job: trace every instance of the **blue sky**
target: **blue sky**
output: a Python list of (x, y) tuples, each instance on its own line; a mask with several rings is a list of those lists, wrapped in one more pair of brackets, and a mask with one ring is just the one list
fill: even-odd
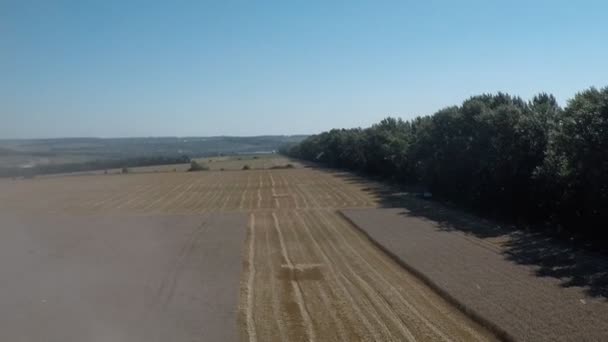
[(540, 91), (553, 93), (562, 105), (580, 89), (608, 86), (608, 2), (604, 1), (355, 1), (278, 1), (274, 2), (188, 1), (35, 1), (0, 1), (0, 138), (83, 136), (182, 136), (287, 134), (314, 133), (334, 127), (367, 126), (388, 115), (406, 118), (429, 114), (479, 93), (503, 91), (529, 98)]

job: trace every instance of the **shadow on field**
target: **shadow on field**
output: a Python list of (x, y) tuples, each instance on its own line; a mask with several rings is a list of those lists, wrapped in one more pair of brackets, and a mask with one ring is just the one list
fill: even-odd
[(515, 263), (534, 267), (536, 275), (540, 277), (551, 277), (559, 279), (561, 287), (582, 287), (588, 295), (595, 297), (603, 297), (608, 301), (608, 253), (576, 241), (567, 241), (553, 236), (546, 232), (531, 231), (525, 228), (521, 229), (513, 225), (504, 225), (481, 218), (435, 201), (428, 200), (415, 196), (420, 189), (402, 189), (398, 191), (378, 182), (371, 182), (349, 173), (334, 170), (330, 172), (347, 183), (359, 185), (368, 193), (377, 197), (380, 202), (380, 207), (389, 208), (405, 208), (403, 215), (425, 219), (436, 222), (441, 230), (448, 231), (457, 230), (474, 236), (481, 239), (501, 240), (500, 247), (505, 258)]

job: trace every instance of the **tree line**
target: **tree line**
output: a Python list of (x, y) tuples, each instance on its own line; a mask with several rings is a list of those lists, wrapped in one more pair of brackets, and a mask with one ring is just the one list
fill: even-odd
[(494, 216), (536, 224), (547, 223), (558, 230), (590, 237), (608, 238), (608, 94), (608, 87), (601, 89), (591, 88), (576, 94), (562, 109), (553, 95), (541, 93), (529, 101), (505, 93), (479, 95), (469, 98), (460, 105), (442, 109), (432, 115), (406, 120), (389, 117), (368, 128), (336, 129), (311, 136), (300, 143), (283, 148), (281, 152), (289, 156), (386, 178), (404, 184), (422, 185), (436, 197)]
[(83, 162), (52, 164), (43, 164), (34, 166), (29, 168), (15, 167), (0, 167), (0, 177), (33, 177), (37, 175), (67, 173), (91, 171), (109, 169), (115, 169), (122, 168), (123, 172), (129, 168), (137, 167), (161, 165), (168, 165), (190, 163), (190, 158), (187, 156), (150, 156), (148, 157), (143, 157), (120, 159), (94, 160)]

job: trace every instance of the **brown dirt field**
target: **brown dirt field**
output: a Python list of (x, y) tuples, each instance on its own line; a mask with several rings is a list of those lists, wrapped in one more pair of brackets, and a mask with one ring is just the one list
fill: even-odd
[(510, 243), (507, 239), (481, 239), (460, 231), (447, 229), (436, 221), (420, 217), (405, 209), (348, 209), (342, 211), (344, 215), (409, 269), (422, 277), (441, 292), (490, 324), (502, 330), (515, 341), (608, 341), (608, 303), (604, 298), (587, 296), (584, 288), (575, 286), (564, 287), (558, 278), (550, 277), (539, 277), (536, 266), (517, 264), (510, 260), (505, 247)]
[(42, 178), (37, 179), (0, 182), (0, 205), (15, 212), (38, 212), (67, 213), (76, 215), (101, 213), (152, 214), (162, 213), (179, 214), (192, 214), (221, 211), (237, 211), (266, 210), (288, 208), (301, 209), (359, 207), (375, 206), (375, 197), (361, 191), (360, 185), (345, 183), (341, 178), (325, 172), (309, 169), (291, 169), (285, 170), (216, 171), (184, 173), (158, 173)]
[(51, 215), (17, 216), (4, 213), (1, 220), (0, 243), (0, 268), (2, 272), (2, 284), (0, 292), (0, 341), (238, 341), (236, 310), (241, 269), (241, 251), (246, 235), (246, 216), (238, 213), (185, 216), (100, 216), (80, 217)]
[[(364, 190), (368, 184), (348, 181), (337, 174), (310, 168), (297, 168), (286, 170), (216, 171), (188, 173), (157, 173), (66, 177), (0, 182), (0, 207), (16, 215), (46, 215), (86, 219), (90, 217), (107, 217), (109, 227), (113, 224), (112, 217), (132, 217), (152, 220), (169, 215), (189, 217), (193, 214), (236, 213), (247, 216), (247, 240), (238, 253), (229, 247), (224, 253), (235, 253), (243, 260), (238, 311), (238, 332), (242, 341), (374, 341), (478, 341), (495, 340), (494, 336), (443, 299), (411, 273), (405, 270), (371, 243), (346, 220), (338, 214), (337, 209), (376, 207), (379, 199)], [(189, 323), (206, 328), (206, 322), (187, 315)], [(216, 246), (203, 253), (212, 257), (220, 248)], [(224, 229), (230, 237), (235, 228), (228, 224)], [(138, 322), (135, 314), (129, 322)], [(200, 335), (199, 340), (213, 340)], [(206, 300), (206, 293), (199, 300)]]

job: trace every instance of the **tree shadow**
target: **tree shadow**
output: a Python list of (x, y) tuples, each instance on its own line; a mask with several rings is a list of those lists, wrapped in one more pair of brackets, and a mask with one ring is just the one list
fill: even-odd
[(537, 266), (536, 275), (543, 277), (551, 277), (559, 279), (561, 287), (582, 287), (588, 295), (595, 297), (603, 297), (608, 301), (608, 257), (603, 253), (591, 250), (588, 246), (582, 245), (573, 241), (569, 242), (550, 236), (546, 233), (518, 232), (511, 233), (511, 238), (505, 246), (505, 254), (507, 258), (519, 264)]
[(370, 181), (359, 176), (340, 171), (329, 171), (347, 183), (357, 185), (378, 199), (380, 208), (405, 208), (403, 215), (421, 218), (435, 222), (441, 231), (459, 231), (483, 239), (489, 239), (493, 242), (500, 241), (499, 246), (505, 259), (517, 264), (531, 266), (535, 269), (535, 275), (539, 277), (550, 277), (558, 279), (562, 287), (580, 287), (590, 296), (608, 300), (608, 252), (589, 242), (558, 236), (551, 230), (541, 227), (531, 227), (521, 224), (502, 223), (489, 219), (482, 218), (450, 204), (423, 198), (419, 187), (405, 187), (388, 184), (377, 179)]

